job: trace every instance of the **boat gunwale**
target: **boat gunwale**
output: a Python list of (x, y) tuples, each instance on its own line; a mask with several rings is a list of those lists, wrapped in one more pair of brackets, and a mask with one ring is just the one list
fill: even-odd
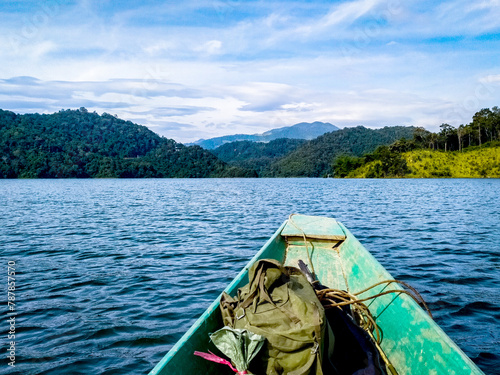
[(202, 314), (193, 324), (188, 330), (165, 355), (149, 373), (148, 375), (158, 375), (167, 366), (169, 362), (176, 354), (179, 350), (202, 325), (206, 318), (214, 314), (219, 307), (219, 302), (224, 292), (230, 294), (237, 289), (242, 282), (244, 278), (248, 276), (248, 271), (255, 262), (260, 259), (263, 252), (279, 237), (281, 237), (281, 233), (288, 222), (286, 219), (282, 224), (253, 257), (249, 261), (246, 265), (223, 291), (219, 295)]

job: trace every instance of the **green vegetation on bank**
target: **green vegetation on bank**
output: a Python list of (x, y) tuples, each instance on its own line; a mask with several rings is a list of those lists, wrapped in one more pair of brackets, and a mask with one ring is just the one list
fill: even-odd
[(30, 114), (19, 115), (9, 111), (0, 110), (0, 178), (67, 178), (122, 177), (134, 178), (149, 177), (237, 177), (256, 176), (255, 172), (228, 165), (206, 150), (198, 146), (187, 147), (172, 140), (161, 137), (147, 128), (105, 113), (101, 115), (88, 112), (84, 107), (77, 110), (64, 110), (50, 115)]
[(356, 157), (346, 154), (340, 155), (333, 160), (332, 169), (335, 177), (370, 178), (398, 178), (403, 177), (426, 178), (446, 177), (453, 178), (476, 177), (500, 177), (500, 110), (497, 106), (490, 109), (483, 109), (474, 115), (471, 123), (455, 128), (447, 124), (442, 124), (440, 133), (432, 133), (421, 128), (417, 128), (411, 140), (402, 139), (388, 146), (380, 146), (373, 153), (368, 153), (361, 157)]
[(405, 177), (410, 178), (438, 178), (442, 177), (453, 178), (500, 178), (500, 142), (484, 144), (482, 148), (475, 146), (467, 147), (463, 152), (455, 151), (448, 152), (433, 150), (426, 150), (422, 149), (406, 152), (401, 154), (396, 163), (383, 160), (376, 160), (365, 164), (344, 174), (342, 177), (355, 178)]

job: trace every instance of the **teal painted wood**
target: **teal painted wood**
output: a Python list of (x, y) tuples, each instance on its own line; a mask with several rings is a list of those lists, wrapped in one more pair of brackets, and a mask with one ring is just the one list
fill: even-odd
[[(308, 258), (302, 232), (307, 236), (307, 247), (318, 278), (325, 285), (339, 289), (349, 288), (353, 293), (379, 282), (393, 278), (380, 264), (342, 224), (333, 219), (298, 215), (294, 215), (292, 223), (286, 221), (225, 290), (229, 295), (235, 295), (238, 288), (248, 283), (248, 269), (257, 259), (270, 258), (276, 259), (288, 265), (296, 266), (299, 259), (307, 262)], [(475, 365), (424, 311), (408, 296), (402, 294), (381, 296), (374, 300), (369, 307), (383, 333), (382, 348), (400, 375), (407, 374), (484, 374), (481, 370)], [(225, 372), (224, 366), (211, 364), (200, 358), (193, 355), (193, 351), (216, 351), (207, 336), (222, 326), (218, 303), (219, 297), (149, 374), (221, 374)], [(373, 295), (383, 290), (384, 286), (379, 286), (365, 295)], [(321, 231), (329, 231), (332, 239), (328, 240), (321, 236)], [(390, 289), (401, 289), (397, 284), (391, 284)], [(345, 241), (334, 240), (339, 236), (345, 236)]]
[[(391, 294), (379, 297), (368, 305), (383, 333), (382, 348), (389, 359), (400, 375), (407, 374), (484, 374), (444, 332), (414, 300), (405, 294)], [(358, 292), (383, 280), (392, 280), (393, 278), (350, 232), (343, 224), (337, 223), (346, 235), (346, 240), (334, 248), (335, 243), (315, 240), (308, 241), (308, 248), (318, 278), (322, 284), (338, 289), (348, 289), (342, 275), (344, 270), (350, 292)], [(306, 248), (303, 241), (297, 240), (288, 246), (286, 264), (294, 267), (300, 258), (307, 263)], [(385, 289), (380, 285), (362, 296), (366, 297), (377, 294)], [(322, 226), (332, 225), (333, 219), (326, 218)], [(398, 284), (392, 283), (390, 289), (401, 290)], [(319, 225), (317, 218), (315, 222)]]
[(302, 215), (291, 215), (281, 234), (285, 237), (303, 237), (303, 233), (309, 238), (338, 240), (345, 240), (345, 234), (335, 219), (314, 216)]

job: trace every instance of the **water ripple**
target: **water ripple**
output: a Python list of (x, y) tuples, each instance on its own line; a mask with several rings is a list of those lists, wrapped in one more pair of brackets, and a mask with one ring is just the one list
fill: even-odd
[(0, 374), (147, 374), (292, 212), (335, 217), (344, 223), (396, 278), (409, 282), (423, 294), (440, 325), (486, 373), (497, 373), (500, 366), (500, 329), (497, 323), (500, 318), (500, 206), (498, 202), (499, 180), (345, 180), (323, 179), (251, 179), (170, 180), (32, 180), (0, 181), (0, 236), (2, 265), (13, 259), (17, 265), (16, 295), (19, 316), (16, 339), (16, 372), (0, 366)]

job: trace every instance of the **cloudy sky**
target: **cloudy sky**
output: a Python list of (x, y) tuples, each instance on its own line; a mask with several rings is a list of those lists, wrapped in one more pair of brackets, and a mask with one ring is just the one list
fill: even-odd
[(303, 121), (326, 121), (341, 127), (363, 125), (374, 128), (390, 125), (417, 125), (436, 131), (443, 121), (454, 126), (470, 122), (472, 115), (482, 108), (500, 106), (500, 0), (457, 0), (439, 1), (415, 0), (287, 1), (196, 0), (175, 1), (47, 0), (10, 0), (0, 2), (0, 108), (20, 113), (47, 113), (82, 107), (101, 113), (106, 112), (149, 127), (155, 132), (181, 142), (236, 133), (257, 133)]

